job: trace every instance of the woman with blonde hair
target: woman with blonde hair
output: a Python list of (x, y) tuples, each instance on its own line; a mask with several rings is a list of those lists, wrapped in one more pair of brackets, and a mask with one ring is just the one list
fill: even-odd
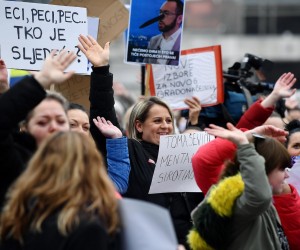
[(44, 141), (32, 158), (23, 174), (19, 177), (8, 193), (8, 199), (2, 213), (0, 230), (1, 242), (0, 249), (46, 249), (90, 249), (118, 249), (118, 231), (119, 225), (118, 206), (113, 184), (108, 178), (102, 157), (97, 150), (93, 140), (77, 132), (68, 132), (59, 132)]

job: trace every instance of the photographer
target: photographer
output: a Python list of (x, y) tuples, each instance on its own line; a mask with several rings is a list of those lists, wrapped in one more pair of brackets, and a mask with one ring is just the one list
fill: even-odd
[[(202, 109), (199, 119), (199, 123), (202, 127), (206, 127), (211, 123), (224, 127), (227, 122), (237, 124), (245, 111), (255, 104), (258, 99), (260, 104), (265, 97), (272, 92), (275, 84), (265, 82), (265, 77), (264, 72), (271, 70), (273, 64), (270, 60), (263, 59), (254, 55), (247, 53), (241, 62), (235, 62), (232, 66), (228, 68), (228, 71), (223, 73), (224, 85), (224, 103), (211, 107), (207, 107)], [(274, 97), (272, 94), (271, 98), (278, 100), (275, 102), (268, 97), (266, 101), (266, 107), (272, 107), (272, 112), (275, 106), (277, 112), (283, 116), (284, 110), (279, 109), (284, 105), (278, 105), (280, 98)], [(273, 104), (269, 106), (268, 101)]]

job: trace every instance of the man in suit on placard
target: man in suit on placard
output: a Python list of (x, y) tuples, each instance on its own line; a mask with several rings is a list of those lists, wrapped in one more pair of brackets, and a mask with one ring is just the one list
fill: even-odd
[[(181, 26), (183, 18), (183, 2), (179, 0), (166, 0), (162, 5), (160, 9), (160, 15), (164, 16), (158, 22), (158, 28), (162, 33), (151, 38), (149, 42), (148, 49), (151, 50), (174, 51), (179, 54), (180, 49), (181, 35)], [(178, 56), (177, 60), (169, 59), (145, 58), (143, 62), (153, 64), (174, 65), (178, 65)]]

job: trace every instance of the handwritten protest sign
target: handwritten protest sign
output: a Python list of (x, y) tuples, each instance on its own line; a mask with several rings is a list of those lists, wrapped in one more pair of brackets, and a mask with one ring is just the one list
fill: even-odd
[(221, 55), (221, 48), (219, 45), (209, 47), (186, 50), (182, 51), (178, 66), (169, 66), (147, 65), (147, 80), (151, 95), (159, 97), (163, 99), (170, 105), (172, 109), (185, 109), (189, 107), (184, 102), (184, 98), (195, 96), (199, 98), (203, 107), (215, 105), (224, 101)]
[(87, 14), (85, 8), (56, 6), (44, 4), (27, 3), (7, 1), (0, 1), (0, 25), (3, 35), (0, 36), (1, 56), (5, 61), (8, 68), (24, 69), (31, 70), (40, 70), (44, 60), (53, 49), (60, 50), (65, 49), (69, 51), (74, 51), (78, 56), (77, 60), (70, 66), (69, 70), (73, 70), (78, 73), (85, 73), (87, 70), (87, 61), (80, 58), (83, 55), (77, 47), (79, 33), (87, 34)]
[(162, 136), (160, 138), (160, 143), (159, 152), (153, 177), (149, 193), (179, 192), (201, 192), (195, 181), (192, 166), (192, 157), (200, 146), (214, 139), (214, 137), (204, 132), (198, 132), (196, 133), (192, 133), (172, 135)]
[(87, 8), (87, 12), (88, 16), (93, 17), (100, 17), (100, 27), (98, 33), (98, 41), (101, 46), (104, 46), (106, 42), (111, 41), (119, 35), (128, 25), (128, 15), (129, 17), (128, 11), (122, 3), (118, 0), (58, 0), (54, 0), (50, 3), (57, 5), (72, 6), (84, 7)]
[[(86, 110), (89, 110), (90, 105), (89, 101), (90, 79), (90, 75), (92, 71), (92, 66), (91, 62), (86, 59), (88, 62), (87, 74), (85, 75), (73, 75), (72, 78), (61, 84), (57, 85), (54, 86), (55, 90), (61, 93), (71, 102), (80, 104), (84, 106)], [(97, 39), (98, 30), (99, 26), (99, 18), (93, 17), (88, 17), (88, 32), (93, 38)]]

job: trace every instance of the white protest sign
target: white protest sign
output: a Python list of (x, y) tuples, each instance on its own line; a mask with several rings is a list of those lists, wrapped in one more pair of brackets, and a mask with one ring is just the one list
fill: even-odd
[(160, 141), (159, 152), (153, 177), (149, 192), (150, 193), (183, 192), (201, 192), (195, 181), (192, 166), (192, 158), (200, 146), (214, 139), (214, 137), (204, 132), (198, 132), (196, 133), (191, 133), (161, 136)]
[(53, 5), (20, 2), (4, 1), (0, 1), (0, 26), (2, 33), (0, 38), (1, 56), (5, 61), (8, 68), (24, 69), (29, 70), (40, 70), (44, 60), (53, 49), (60, 50), (65, 49), (69, 51), (74, 51), (78, 56), (74, 63), (70, 66), (68, 70), (73, 70), (77, 73), (87, 73), (87, 61), (83, 54), (77, 47), (79, 34), (87, 34), (87, 13), (86, 8), (57, 6)]
[(185, 109), (189, 107), (184, 103), (184, 99), (194, 96), (198, 97), (202, 106), (208, 106), (215, 105), (223, 101), (223, 85), (220, 46), (213, 46), (203, 49), (198, 49), (183, 51), (178, 66), (166, 66), (152, 65), (152, 82), (150, 79), (150, 89), (153, 88), (151, 94), (159, 97), (165, 100), (170, 105), (172, 109)]
[[(88, 34), (92, 36), (96, 41), (98, 38), (99, 22), (99, 18), (97, 17), (88, 17)], [(92, 64), (89, 60), (88, 62), (87, 75), (91, 75), (92, 69)]]

